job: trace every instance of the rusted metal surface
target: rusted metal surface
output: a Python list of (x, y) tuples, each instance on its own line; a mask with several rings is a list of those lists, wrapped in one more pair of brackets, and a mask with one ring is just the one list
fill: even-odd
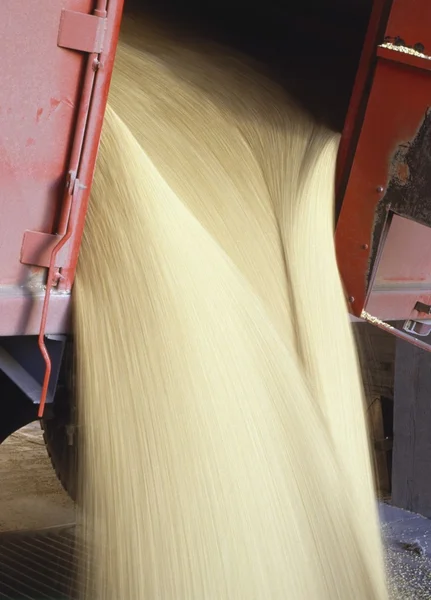
[[(375, 40), (369, 96), (363, 119), (357, 117), (356, 127), (360, 132), (351, 168), (347, 159), (344, 167), (349, 174), (336, 231), (338, 262), (352, 313), (360, 317), (363, 310), (380, 320), (412, 318), (412, 311), (417, 300), (429, 303), (431, 296), (428, 280), (431, 276), (431, 254), (418, 253), (418, 247), (429, 245), (431, 232), (427, 227), (420, 230), (403, 222), (396, 224), (388, 236), (388, 217), (395, 213), (426, 226), (431, 225), (431, 76), (431, 61), (427, 58), (431, 53), (431, 5), (425, 0), (396, 0), (389, 7), (386, 26)], [(351, 136), (352, 124), (346, 123), (346, 139)], [(391, 44), (405, 44), (405, 48), (391, 49)], [(352, 97), (352, 107), (359, 102), (358, 98)], [(355, 93), (360, 94), (363, 89), (357, 86)], [(417, 55), (411, 49), (422, 51)], [(379, 275), (375, 271), (380, 263)]]
[[(70, 252), (65, 245), (72, 236), (70, 218), (72, 211), (85, 212), (104, 113), (122, 10), (122, 0), (99, 1), (95, 3), (91, 0), (44, 0), (44, 4), (30, 2), (25, 10), (13, 0), (4, 0), (1, 11), (5, 16), (0, 22), (0, 50), (2, 57), (2, 84), (0, 94), (0, 335), (64, 332), (67, 327), (67, 316), (74, 273), (77, 249), (70, 244)], [(74, 218), (74, 227), (83, 227), (85, 214), (81, 214), (80, 219)], [(41, 302), (47, 288), (48, 292), (45, 308), (41, 315)], [(60, 288), (58, 282), (63, 276), (65, 284)], [(62, 275), (62, 269), (67, 269), (67, 277)], [(46, 268), (51, 265), (49, 276)]]

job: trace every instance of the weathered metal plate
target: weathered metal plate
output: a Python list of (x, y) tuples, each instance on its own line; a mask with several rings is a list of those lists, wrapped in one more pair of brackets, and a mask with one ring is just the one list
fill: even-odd
[(390, 321), (401, 320), (407, 316), (418, 319), (425, 317), (413, 310), (417, 302), (431, 305), (431, 227), (416, 222), (398, 215), (393, 215), (378, 262), (366, 305), (366, 311), (372, 315), (378, 315), (383, 320)]
[[(121, 17), (123, 0), (101, 0), (96, 4), (101, 15), (107, 9), (107, 18), (89, 17), (96, 3), (92, 0), (48, 0), (26, 3), (25, 7), (14, 0), (4, 0), (1, 7), (0, 32), (0, 54), (2, 58), (2, 84), (0, 88), (0, 335), (15, 335), (40, 332), (41, 298), (45, 293), (47, 255), (39, 262), (40, 249), (34, 246), (36, 234), (56, 234), (62, 208), (71, 160), (82, 186), (65, 221), (71, 234), (66, 257), (61, 258), (64, 277), (52, 294), (47, 323), (46, 333), (64, 333), (69, 300), (68, 293), (72, 286), (103, 119)], [(81, 50), (100, 50), (101, 28), (91, 28), (93, 44), (85, 28), (80, 31), (78, 25), (83, 19), (88, 23), (102, 24), (104, 29), (102, 53), (98, 55), (61, 47), (57, 43), (72, 43)], [(32, 239), (23, 242), (25, 231), (34, 232)], [(95, 55), (100, 61), (94, 66)], [(36, 265), (26, 264), (34, 259)], [(64, 14), (74, 17), (65, 20)]]
[[(2, 58), (2, 83), (0, 90), (0, 236), (1, 243), (0, 262), (0, 286), (24, 284), (29, 276), (29, 268), (20, 262), (20, 251), (25, 230), (51, 232), (59, 209), (59, 203), (65, 185), (68, 156), (81, 92), (80, 88), (86, 56), (82, 53), (62, 49), (56, 46), (62, 7), (64, 3), (58, 0), (47, 0), (42, 3), (27, 3), (25, 8), (14, 0), (3, 0), (0, 24), (0, 54)], [(67, 4), (82, 12), (90, 12), (92, 0), (76, 0)]]

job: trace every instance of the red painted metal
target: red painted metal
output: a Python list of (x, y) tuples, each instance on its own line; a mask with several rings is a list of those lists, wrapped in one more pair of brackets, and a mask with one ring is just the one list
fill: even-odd
[(44, 340), (47, 333), (64, 333), (68, 327), (70, 297), (78, 251), (93, 174), (113, 64), (124, 0), (66, 0), (60, 7), (57, 0), (44, 0), (44, 4), (30, 3), (24, 8), (14, 0), (3, 0), (0, 24), (0, 51), (2, 58), (2, 83), (0, 93), (0, 335), (38, 334), (40, 349), (44, 357), (46, 368), (39, 414), (43, 413), (51, 366)]
[[(33, 265), (48, 268), (50, 263), (52, 251), (59, 241), (59, 235), (53, 234), (30, 231), (26, 231), (24, 235), (20, 259), (23, 264)], [(67, 243), (61, 252), (58, 253), (55, 263), (55, 267), (61, 267), (67, 263), (68, 258), (67, 251)]]
[(431, 61), (429, 58), (425, 59), (417, 56), (401, 52), (395, 52), (392, 50), (383, 47), (379, 47), (377, 50), (377, 57), (391, 61), (392, 61), (398, 64), (403, 64), (407, 66), (418, 68), (418, 69), (431, 71)]
[[(35, 333), (35, 315), (40, 314), (40, 297), (44, 295), (46, 282), (57, 282), (59, 267), (68, 267), (67, 286), (56, 285), (51, 294), (55, 299), (53, 314), (44, 317), (49, 333), (65, 332), (65, 316), (69, 311), (70, 295), (76, 261), (70, 271), (71, 251), (57, 247), (53, 257), (54, 265), (48, 279), (46, 269), (51, 261), (51, 252), (57, 241), (69, 246), (62, 238), (67, 235), (73, 202), (77, 202), (77, 210), (85, 211), (93, 171), (112, 68), (124, 0), (98, 1), (95, 6), (94, 0), (67, 0), (59, 5), (58, 0), (44, 0), (43, 4), (31, 3), (24, 8), (14, 0), (3, 0), (0, 24), (0, 51), (2, 58), (2, 82), (0, 92), (0, 335), (14, 335)], [(89, 54), (85, 52), (62, 48), (58, 44), (79, 47), (80, 34), (86, 50), (100, 50), (101, 24), (104, 28), (102, 53)], [(86, 185), (85, 191), (74, 185), (80, 168), (81, 185)], [(78, 34), (73, 19), (84, 26)], [(78, 226), (82, 228), (85, 215), (82, 213)], [(16, 312), (11, 311), (12, 302), (16, 302)], [(89, 161), (83, 170), (83, 160)]]
[[(82, 156), (77, 175), (82, 186), (79, 190), (75, 201), (71, 207), (69, 224), (70, 232), (70, 254), (68, 262), (62, 269), (63, 278), (59, 283), (59, 291), (70, 291), (73, 284), (89, 198), (91, 185), (93, 178), (100, 138), (115, 56), (115, 49), (120, 25), (123, 0), (109, 0), (108, 10), (114, 12), (108, 20), (108, 24), (104, 38), (104, 47), (112, 50), (103, 53), (98, 70), (98, 75), (94, 83), (93, 95), (90, 110), (90, 117), (88, 121), (82, 151)], [(114, 10), (111, 5), (115, 5)]]
[(391, 61), (380, 60), (377, 66), (369, 101), (339, 219), (337, 224), (336, 237), (339, 267), (349, 297), (353, 297), (352, 312), (359, 317), (365, 305), (366, 295), (365, 285), (370, 251), (364, 249), (365, 244), (369, 246), (374, 223), (376, 206), (383, 193), (388, 181), (390, 162), (395, 150), (399, 144), (413, 139), (423, 119), (426, 110), (431, 101), (431, 78), (428, 72), (409, 68)]
[(419, 42), (423, 44), (426, 54), (431, 55), (431, 4), (426, 0), (395, 0), (392, 5), (386, 29), (386, 35), (392, 38), (398, 37), (402, 38), (407, 46), (412, 46)]
[[(102, 51), (103, 43), (103, 38), (106, 27), (106, 18), (75, 11), (67, 10), (62, 10), (61, 16), (57, 43), (59, 47), (97, 54)], [(106, 9), (102, 8), (103, 12)]]
[[(373, 57), (364, 51), (364, 73), (367, 61), (373, 66), (369, 77), (370, 92), (363, 118), (358, 109), (364, 88), (365, 75), (359, 74), (344, 132), (339, 165), (348, 175), (343, 202), (336, 229), (336, 239), (338, 262), (352, 313), (360, 318), (363, 310), (382, 320), (391, 318), (409, 319), (414, 305), (413, 299), (431, 300), (431, 289), (418, 286), (417, 279), (426, 262), (427, 273), (431, 271), (431, 258), (417, 255), (418, 229), (413, 226), (395, 224), (392, 234), (385, 242), (390, 245), (382, 251), (380, 274), (373, 280), (374, 290), (367, 290), (367, 279), (377, 205), (385, 193), (395, 152), (400, 144), (411, 142), (415, 137), (431, 104), (431, 60), (380, 47), (386, 38), (400, 38), (409, 46), (423, 44), (425, 54), (431, 54), (431, 6), (427, 0), (395, 0), (386, 16), (386, 27), (374, 41)], [(353, 130), (360, 131), (351, 166), (348, 158), (349, 146), (355, 143)], [(421, 243), (429, 245), (430, 228), (421, 229)], [(399, 235), (404, 247), (416, 249), (402, 257)], [(387, 279), (391, 271), (392, 277), (391, 288)], [(375, 33), (377, 29), (375, 25), (369, 28)], [(408, 285), (412, 294), (406, 293)]]
[[(45, 298), (45, 291), (38, 284), (31, 295), (28, 289), (22, 289), (18, 287), (11, 287), (3, 292), (1, 305), (2, 331), (2, 335), (7, 336), (14, 336), (18, 330), (23, 335), (39, 335), (43, 305)], [(49, 334), (68, 333), (70, 324), (70, 294), (62, 293), (52, 293), (46, 324), (45, 334)]]
[(375, 0), (373, 6), (359, 65), (343, 130), (338, 154), (336, 190), (338, 196), (343, 194), (357, 140), (358, 131), (361, 123), (367, 100), (367, 86), (372, 75), (375, 59), (375, 50), (381, 31), (384, 26), (388, 8), (388, 0)]
[[(93, 176), (103, 120), (106, 105), (121, 17), (122, 0), (111, 0), (109, 9), (116, 5), (119, 9), (112, 12), (112, 20), (109, 13), (106, 22), (106, 47), (110, 50), (105, 54), (91, 53), (88, 58), (81, 101), (79, 109), (75, 136), (72, 148), (68, 184), (64, 199), (58, 230), (60, 241), (53, 249), (50, 261), (46, 289), (46, 295), (43, 306), (39, 336), (39, 346), (45, 361), (46, 369), (39, 408), (39, 418), (43, 415), (51, 372), (51, 362), (44, 342), (50, 297), (52, 287), (57, 283), (61, 284), (65, 277), (62, 273), (57, 273), (55, 269), (56, 259), (58, 254), (76, 231), (75, 224), (70, 218), (73, 206), (77, 204), (81, 213), (86, 209)], [(98, 15), (106, 15), (108, 0), (97, 0), (95, 10)], [(79, 225), (83, 230), (85, 215), (81, 214)], [(100, 74), (99, 86), (94, 85), (96, 78)], [(86, 202), (81, 201), (85, 194)], [(93, 122), (93, 126), (86, 127)]]

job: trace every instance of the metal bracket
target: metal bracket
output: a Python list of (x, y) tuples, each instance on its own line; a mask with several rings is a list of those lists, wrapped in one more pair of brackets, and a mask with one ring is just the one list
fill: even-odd
[[(59, 235), (28, 230), (24, 233), (20, 259), (21, 263), (35, 266), (48, 268), (53, 250), (57, 245), (62, 237)], [(68, 255), (68, 243), (60, 250), (57, 256), (55, 267), (62, 267), (66, 264)]]
[(431, 315), (431, 306), (420, 301), (416, 302), (416, 303), (412, 312), (415, 311), (419, 314), (419, 317), (411, 314), (409, 319), (404, 322), (403, 326), (403, 330), (409, 333), (417, 335), (422, 337), (426, 337), (430, 334), (431, 330), (431, 323), (427, 320), (416, 320), (420, 318), (420, 314)]
[(423, 323), (419, 321), (411, 320), (407, 320), (403, 325), (403, 330), (410, 333), (423, 337), (427, 337), (431, 331), (431, 325), (429, 324)]
[[(45, 371), (45, 364), (39, 350), (37, 336), (14, 336), (0, 338), (0, 369), (26, 396), (32, 403), (39, 404), (42, 392), (42, 384)], [(56, 336), (56, 340), (48, 339), (47, 344), (52, 364), (52, 368), (46, 400), (49, 403), (53, 402), (63, 358), (66, 341), (66, 336)]]
[(73, 50), (97, 54), (102, 51), (103, 41), (107, 20), (106, 18), (94, 15), (63, 9), (61, 13), (57, 44), (60, 47)]

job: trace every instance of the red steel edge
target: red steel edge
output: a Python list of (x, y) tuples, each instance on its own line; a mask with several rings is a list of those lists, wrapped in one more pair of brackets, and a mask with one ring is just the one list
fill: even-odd
[(386, 23), (389, 0), (374, 0), (373, 6), (357, 72), (343, 129), (338, 154), (336, 188), (338, 197), (343, 195), (351, 165), (363, 116), (368, 98), (367, 87), (372, 76), (375, 63), (375, 56), (377, 41), (381, 35)]
[[(98, 0), (94, 14), (98, 16), (106, 16), (106, 29), (104, 37), (104, 48), (100, 54), (93, 53), (88, 56), (85, 76), (68, 173), (69, 177), (62, 207), (60, 221), (57, 233), (61, 239), (52, 251), (49, 266), (38, 341), (46, 366), (39, 408), (38, 416), (42, 418), (44, 410), (51, 372), (51, 361), (45, 343), (45, 334), (52, 287), (57, 283), (57, 289), (65, 291), (71, 290), (75, 273), (94, 171), (115, 57), (124, 0)], [(69, 240), (71, 245), (69, 264), (58, 270), (55, 267), (57, 255)]]

